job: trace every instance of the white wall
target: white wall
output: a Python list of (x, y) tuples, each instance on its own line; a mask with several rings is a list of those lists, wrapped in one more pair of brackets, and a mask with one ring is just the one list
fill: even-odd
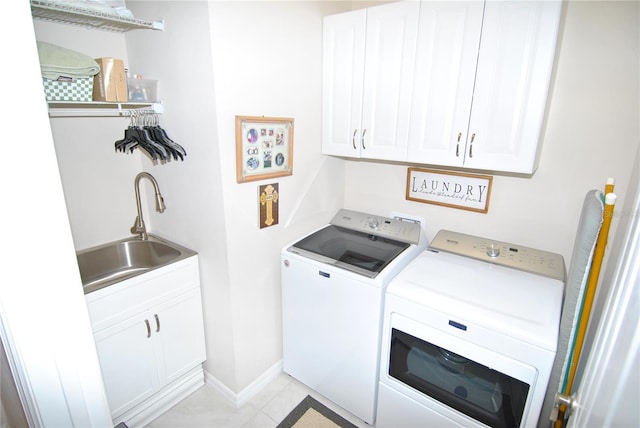
[[(135, 175), (142, 170), (140, 154), (136, 151), (133, 155), (114, 151), (114, 142), (123, 138), (124, 130), (129, 124), (129, 118), (51, 118), (51, 125), (75, 247), (81, 249), (127, 237), (136, 217), (136, 207), (133, 183)], [(124, 34), (90, 30), (80, 27), (35, 20), (34, 25), (37, 40), (44, 41), (86, 54), (94, 58), (103, 57), (122, 58), (128, 65)], [(145, 204), (145, 220), (149, 217)]]
[(185, 148), (187, 155), (184, 161), (174, 161), (164, 165), (154, 166), (146, 158), (144, 162), (157, 178), (161, 186), (167, 209), (162, 215), (154, 215), (153, 224), (155, 232), (199, 252), (207, 353), (206, 370), (226, 385), (233, 386), (235, 354), (232, 344), (234, 328), (228, 321), (231, 316), (227, 246), (221, 182), (219, 147), (212, 68), (212, 58), (209, 37), (210, 28), (207, 3), (202, 1), (155, 2), (127, 2), (128, 6), (137, 16), (165, 20), (165, 30), (161, 32), (138, 31), (127, 34), (127, 46), (131, 67), (137, 73), (159, 80), (159, 92), (165, 108), (160, 122), (170, 137)]
[[(214, 62), (214, 75), (220, 146), (220, 163), (227, 236), (227, 252), (229, 259), (229, 281), (232, 318), (228, 320), (233, 327), (236, 369), (235, 390), (239, 391), (281, 358), (281, 315), (279, 253), (281, 247), (314, 228), (327, 223), (342, 203), (342, 161), (323, 157), (320, 152), (322, 16), (344, 6), (328, 2), (257, 2), (210, 2), (211, 40)], [(236, 184), (234, 117), (240, 115), (295, 118), (293, 176), (258, 182)], [(280, 225), (260, 230), (258, 224), (258, 185), (273, 182), (279, 183)]]
[[(387, 215), (391, 208), (425, 216), (430, 240), (439, 229), (448, 229), (547, 250), (563, 255), (568, 268), (583, 199), (589, 189), (603, 189), (607, 177), (614, 177), (617, 181), (618, 207), (623, 204), (635, 152), (640, 140), (639, 121), (639, 103), (638, 2), (573, 1), (568, 2), (557, 55), (557, 68), (550, 100), (548, 118), (539, 168), (531, 178), (523, 178), (495, 175), (488, 214), (481, 214), (405, 200), (407, 166), (361, 161), (346, 161), (345, 204), (348, 208)], [(610, 237), (615, 235), (616, 217), (613, 222)]]

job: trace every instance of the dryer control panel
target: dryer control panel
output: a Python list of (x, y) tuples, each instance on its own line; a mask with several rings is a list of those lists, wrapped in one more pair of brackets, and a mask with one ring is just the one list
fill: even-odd
[(475, 236), (444, 230), (440, 230), (429, 246), (430, 249), (444, 251), (472, 258), (479, 260), (512, 268), (565, 281), (565, 267), (563, 257), (558, 254)]
[(368, 234), (392, 239), (411, 244), (417, 244), (420, 242), (421, 230), (421, 226), (419, 222), (403, 220), (396, 218), (390, 218), (343, 209), (340, 209), (331, 221), (332, 225), (346, 228)]

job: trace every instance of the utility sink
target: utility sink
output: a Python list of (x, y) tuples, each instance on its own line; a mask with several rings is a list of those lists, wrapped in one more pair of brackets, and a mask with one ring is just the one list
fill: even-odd
[(147, 240), (142, 240), (137, 237), (132, 237), (83, 250), (77, 252), (77, 258), (85, 295), (86, 294), (116, 283), (195, 255), (195, 252), (179, 245), (149, 234)]

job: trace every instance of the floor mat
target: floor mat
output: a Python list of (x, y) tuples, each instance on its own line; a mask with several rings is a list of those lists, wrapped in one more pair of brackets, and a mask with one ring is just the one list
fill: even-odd
[(276, 428), (358, 428), (350, 422), (308, 395), (293, 409)]

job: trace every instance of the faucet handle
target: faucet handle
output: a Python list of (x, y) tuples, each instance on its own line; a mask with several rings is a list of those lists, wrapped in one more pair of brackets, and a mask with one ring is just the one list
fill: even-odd
[(137, 216), (133, 225), (130, 230), (132, 234), (138, 234), (140, 239), (144, 240), (148, 239), (148, 235), (147, 234), (145, 225), (143, 220), (141, 220), (139, 216)]

